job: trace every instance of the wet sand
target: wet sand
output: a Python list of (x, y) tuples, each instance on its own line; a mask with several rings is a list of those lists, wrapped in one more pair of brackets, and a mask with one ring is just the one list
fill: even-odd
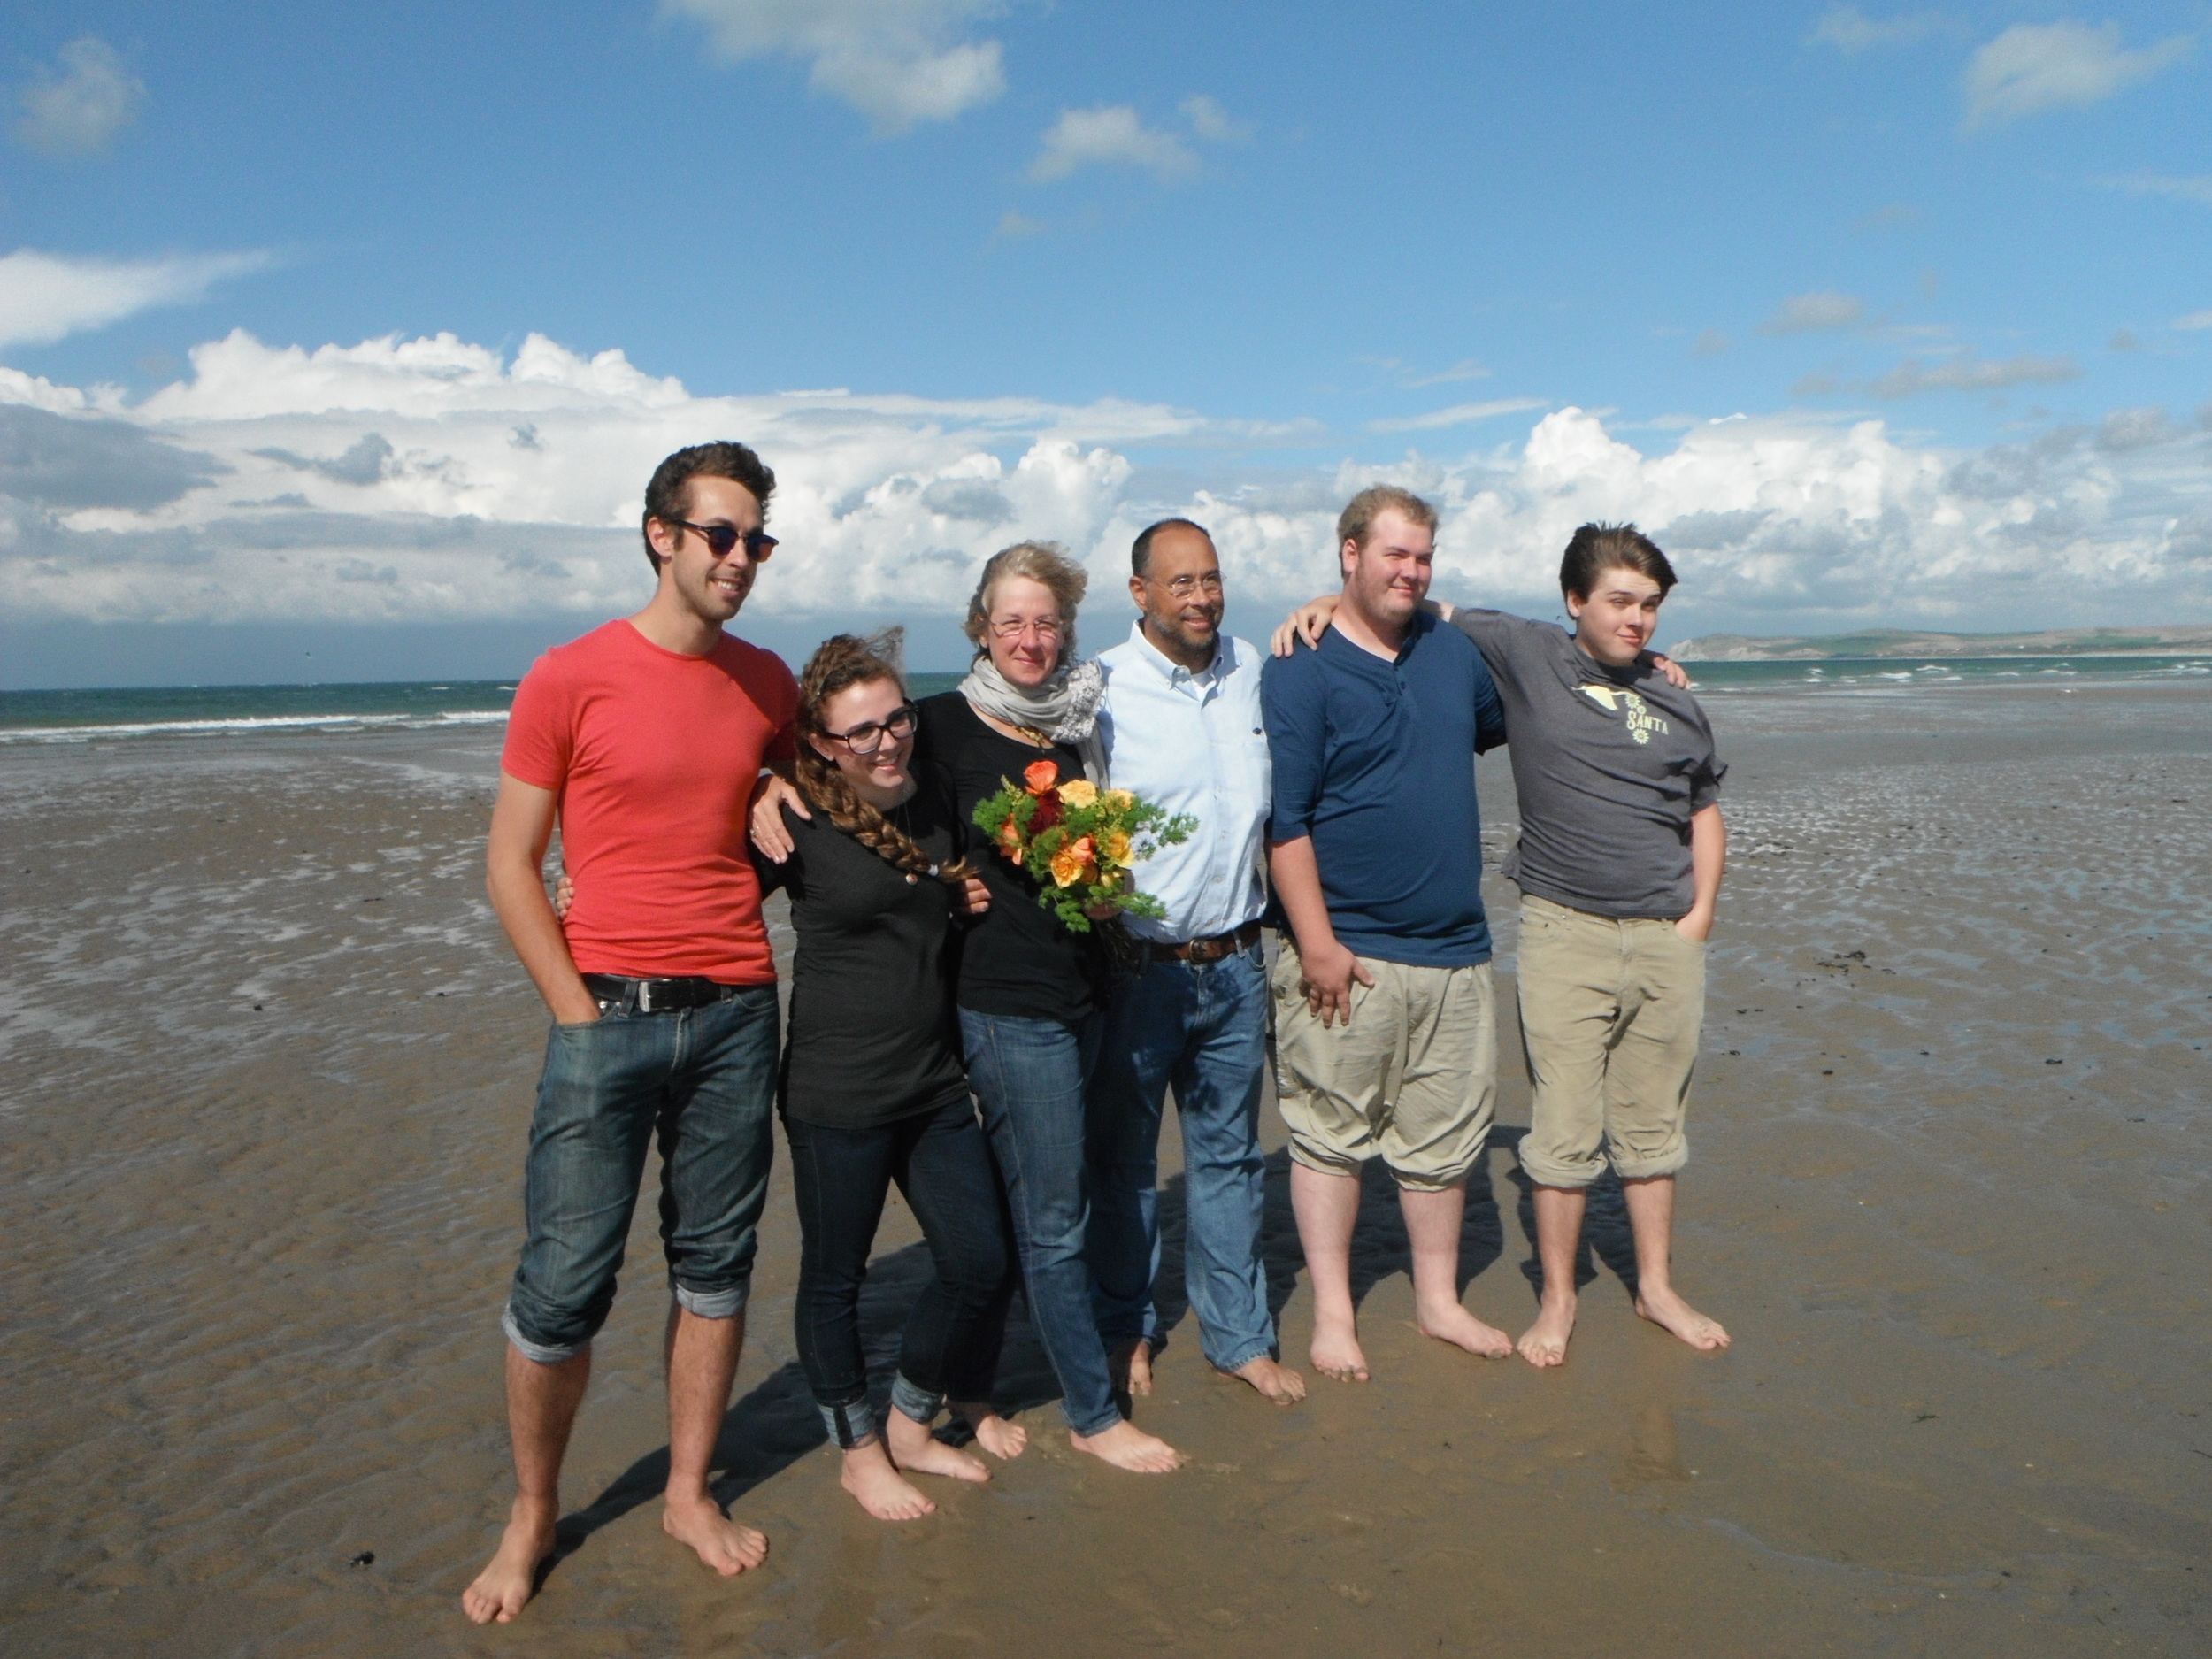
[[(2212, 695), (2141, 686), (1717, 695), (1734, 834), (1682, 1202), (1679, 1282), (1736, 1337), (1726, 1356), (1696, 1356), (1632, 1316), (1618, 1194), (1600, 1194), (1580, 1329), (1563, 1370), (1476, 1361), (1417, 1336), (1394, 1202), (1373, 1187), (1358, 1237), (1371, 1385), (1328, 1384), (1287, 1411), (1208, 1374), (1171, 1269), (1171, 1343), (1139, 1418), (1195, 1460), (1164, 1480), (1120, 1476), (1071, 1452), (1033, 1341), (1018, 1327), (1001, 1387), (1035, 1440), (988, 1488), (926, 1481), (940, 1513), (903, 1528), (868, 1521), (842, 1493), (793, 1357), (796, 1226), (780, 1169), (718, 1490), (773, 1542), (760, 1572), (720, 1582), (659, 1535), (661, 1273), (647, 1204), (570, 1461), (565, 1555), (519, 1624), (475, 1631), (456, 1599), (494, 1542), (509, 1497), (496, 1320), (518, 1236), (518, 1170), (543, 1018), (482, 902), (480, 858), (495, 732), (150, 741), (5, 755), (0, 1112), (0, 1637), (10, 1654), (1592, 1654), (2212, 1652)], [(1527, 1104), (1509, 1033), (1502, 1118), (1466, 1228), (1467, 1304), (1516, 1332), (1532, 1316), (1531, 1215), (1512, 1150)], [(1302, 1365), (1310, 1318), (1271, 1109), (1270, 1253), (1288, 1359)], [(921, 1266), (910, 1219), (895, 1210), (879, 1242), (868, 1317), (884, 1364)], [(1513, 808), (1503, 766), (1482, 765), (1493, 854)], [(1180, 1222), (1171, 1118), (1164, 1210)], [(1513, 904), (1493, 883), (1506, 971)]]

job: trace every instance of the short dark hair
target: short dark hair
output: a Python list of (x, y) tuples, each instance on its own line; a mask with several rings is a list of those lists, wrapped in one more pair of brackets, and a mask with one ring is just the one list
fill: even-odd
[(1390, 485), (1373, 485), (1359, 492), (1347, 503), (1338, 520), (1336, 548), (1339, 555), (1345, 541), (1353, 541), (1363, 551), (1375, 519), (1385, 511), (1395, 511), (1409, 523), (1435, 532), (1439, 522), (1437, 511), (1430, 503), (1403, 488)]
[(718, 441), (684, 448), (668, 456), (657, 468), (646, 489), (641, 529), (646, 556), (657, 574), (662, 564), (649, 540), (649, 526), (656, 519), (669, 526), (679, 526), (689, 514), (687, 483), (700, 476), (722, 478), (737, 483), (755, 495), (764, 515), (776, 483), (773, 472), (748, 445), (731, 441)]
[(1632, 570), (1658, 583), (1663, 599), (1678, 580), (1672, 566), (1660, 548), (1632, 523), (1617, 525), (1584, 524), (1573, 534), (1563, 556), (1559, 577), (1563, 594), (1586, 602), (1605, 571), (1617, 568)]
[(1213, 545), (1210, 533), (1203, 526), (1186, 518), (1172, 517), (1154, 523), (1141, 531), (1134, 540), (1132, 549), (1132, 570), (1134, 576), (1143, 579), (1148, 575), (1152, 543), (1156, 534), (1163, 531), (1178, 528), (1187, 528), (1205, 538), (1210, 546)]

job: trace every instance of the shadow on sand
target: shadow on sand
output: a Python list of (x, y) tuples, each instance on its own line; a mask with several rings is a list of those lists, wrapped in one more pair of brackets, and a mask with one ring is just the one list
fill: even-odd
[[(712, 1464), (714, 1496), (727, 1508), (825, 1443), (826, 1435), (799, 1364), (789, 1362), (732, 1404), (723, 1422)], [(906, 1318), (933, 1270), (926, 1247), (917, 1242), (872, 1261), (861, 1296), (860, 1319), (873, 1398), (885, 1410)], [(1393, 1183), (1379, 1163), (1366, 1166), (1352, 1250), (1352, 1291), (1357, 1303), (1383, 1279), (1410, 1271), (1409, 1247)], [(564, 1517), (557, 1528), (557, 1548), (541, 1571), (540, 1583), (599, 1530), (661, 1494), (670, 1463), (664, 1445), (634, 1462), (584, 1507)], [(1270, 1313), (1277, 1317), (1293, 1294), (1303, 1262), (1290, 1198), (1289, 1155), (1280, 1149), (1267, 1157), (1262, 1250), (1267, 1271)], [(1460, 1289), (1495, 1263), (1505, 1250), (1503, 1217), (1490, 1190), (1489, 1161), (1498, 1150), (1514, 1151), (1525, 1130), (1494, 1128), (1472, 1176), (1461, 1240)], [(1056, 1401), (1061, 1392), (1018, 1294), (1010, 1318), (995, 1392), (1000, 1409), (1010, 1415)], [(1183, 1269), (1187, 1182), (1179, 1173), (1163, 1187), (1158, 1205), (1164, 1259), (1155, 1293), (1164, 1339), (1190, 1312)], [(1633, 1265), (1623, 1196), (1609, 1176), (1592, 1189), (1578, 1285), (1595, 1278), (1592, 1250), (1633, 1290)], [(1533, 1287), (1537, 1282), (1532, 1188), (1515, 1164), (1509, 1176), (1519, 1191), (1517, 1220), (1530, 1250), (1522, 1270)]]
[[(1608, 1168), (1588, 1187), (1583, 1230), (1576, 1260), (1574, 1281), (1578, 1292), (1596, 1279), (1600, 1263), (1620, 1282), (1632, 1303), (1639, 1291), (1632, 1229), (1621, 1182)], [(1517, 1160), (1508, 1177), (1517, 1190), (1516, 1217), (1529, 1251), (1521, 1266), (1533, 1295), (1540, 1295), (1541, 1283), (1533, 1202), (1534, 1184), (1522, 1171)], [(1525, 1129), (1494, 1131), (1491, 1145), (1517, 1144)], [(1512, 1136), (1512, 1142), (1502, 1141), (1500, 1136)]]
[[(802, 1368), (795, 1359), (733, 1402), (723, 1420), (710, 1467), (716, 1472), (710, 1489), (725, 1509), (825, 1443), (827, 1436)], [(879, 1412), (886, 1410), (906, 1320), (933, 1271), (927, 1247), (918, 1242), (872, 1260), (861, 1294), (860, 1323), (872, 1396)], [(669, 1471), (669, 1449), (664, 1445), (634, 1462), (584, 1507), (564, 1516), (557, 1525), (555, 1551), (540, 1571), (540, 1585), (596, 1532), (662, 1494)], [(1009, 1415), (1057, 1400), (1060, 1391), (1018, 1294), (1010, 1317), (995, 1393), (995, 1402)], [(941, 1427), (940, 1437), (964, 1443), (965, 1426)]]

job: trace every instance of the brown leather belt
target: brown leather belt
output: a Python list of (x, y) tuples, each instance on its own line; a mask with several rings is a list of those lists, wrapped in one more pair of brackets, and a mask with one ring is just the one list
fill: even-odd
[(1149, 948), (1153, 961), (1174, 961), (1205, 965), (1251, 948), (1261, 938), (1261, 925), (1256, 919), (1231, 933), (1196, 939), (1177, 946), (1153, 941)]

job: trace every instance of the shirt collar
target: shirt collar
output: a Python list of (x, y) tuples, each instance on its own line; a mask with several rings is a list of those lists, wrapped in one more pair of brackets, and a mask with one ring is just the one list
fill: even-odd
[(1187, 684), (1202, 689), (1219, 680), (1233, 665), (1233, 649), (1227, 634), (1217, 634), (1214, 660), (1195, 674), (1161, 652), (1145, 634), (1141, 618), (1132, 624), (1131, 639), (1141, 660), (1147, 662), (1171, 687)]

